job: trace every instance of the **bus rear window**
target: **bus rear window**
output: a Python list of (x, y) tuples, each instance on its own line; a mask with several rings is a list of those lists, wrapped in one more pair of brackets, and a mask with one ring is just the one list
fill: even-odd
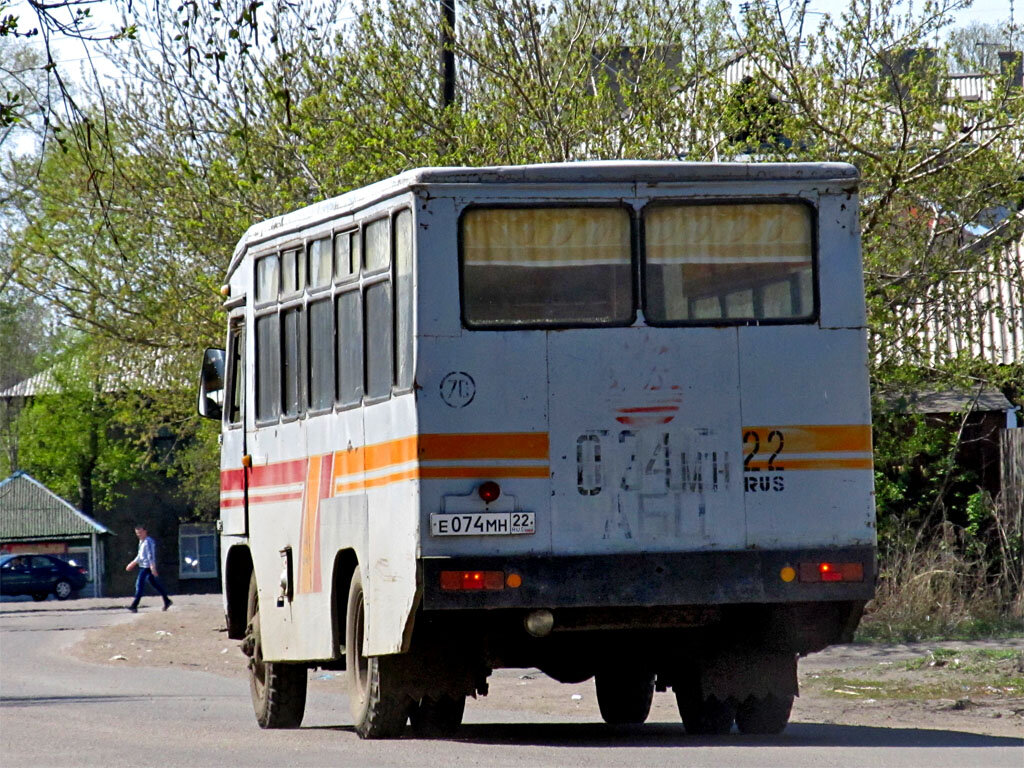
[(629, 213), (624, 209), (608, 207), (555, 207), (547, 208), (480, 208), (468, 210), (461, 219), (461, 243), (464, 317), (467, 327), (492, 327), (629, 324), (633, 316), (633, 283), (631, 275), (631, 230)]
[(736, 204), (720, 203), (696, 205), (660, 205), (648, 207), (644, 213), (646, 318), (652, 323), (736, 321), (747, 322), (810, 319), (814, 312), (812, 255), (812, 209), (805, 204), (777, 203)]

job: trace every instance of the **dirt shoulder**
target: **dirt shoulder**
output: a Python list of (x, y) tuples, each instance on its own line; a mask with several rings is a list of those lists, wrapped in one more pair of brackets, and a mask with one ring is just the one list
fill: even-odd
[[(800, 660), (800, 696), (795, 703), (792, 721), (897, 728), (932, 729), (1024, 738), (1024, 637), (989, 641), (837, 646)], [(156, 599), (116, 625), (93, 630), (69, 651), (78, 658), (92, 663), (137, 666), (174, 666), (239, 678), (240, 683), (247, 677), (246, 662), (237, 642), (227, 638), (220, 599), (219, 595), (176, 596), (173, 608), (163, 613)], [(599, 718), (592, 681), (576, 685), (561, 685), (535, 670), (497, 670), (491, 679), (490, 695), (470, 704), (474, 710), (521, 710), (524, 705), (546, 717)], [(673, 695), (669, 693), (656, 695), (650, 718), (654, 722), (679, 722)], [(344, 673), (313, 671), (309, 680), (314, 689), (344, 690)]]

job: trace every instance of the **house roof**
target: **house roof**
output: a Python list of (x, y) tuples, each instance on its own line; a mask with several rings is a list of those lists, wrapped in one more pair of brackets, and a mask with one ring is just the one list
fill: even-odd
[(1004, 412), (1013, 410), (1014, 406), (999, 390), (987, 388), (980, 391), (953, 390), (939, 391), (916, 391), (908, 393), (886, 392), (882, 394), (882, 398), (892, 410), (923, 414), (960, 413), (968, 410), (980, 412)]
[(14, 541), (60, 539), (69, 537), (111, 533), (107, 528), (78, 510), (26, 473), (20, 471), (0, 483), (0, 541)]
[(115, 393), (134, 390), (171, 389), (186, 386), (191, 367), (182, 365), (168, 354), (150, 350), (136, 350), (108, 356), (93, 364), (95, 369), (88, 369), (85, 360), (79, 356), (73, 357), (70, 361), (55, 365), (18, 382), (0, 392), (0, 398), (17, 398), (59, 393), (83, 388), (87, 380), (90, 386), (96, 384), (103, 393)]

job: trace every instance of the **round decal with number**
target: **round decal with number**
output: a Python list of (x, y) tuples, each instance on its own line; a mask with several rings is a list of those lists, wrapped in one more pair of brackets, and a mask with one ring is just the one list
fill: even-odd
[(449, 372), (442, 380), (440, 386), (440, 394), (442, 399), (449, 407), (456, 408), (466, 407), (473, 401), (476, 391), (475, 381), (467, 372)]

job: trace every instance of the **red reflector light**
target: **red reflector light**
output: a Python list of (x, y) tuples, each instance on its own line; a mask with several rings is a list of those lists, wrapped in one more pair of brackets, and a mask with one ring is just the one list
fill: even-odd
[(864, 564), (857, 562), (849, 563), (821, 562), (819, 563), (800, 563), (799, 568), (799, 581), (804, 583), (827, 582), (864, 582)]
[(501, 493), (500, 485), (493, 481), (487, 481), (480, 485), (478, 489), (478, 493), (480, 497), (484, 502), (489, 504), (492, 503), (498, 499)]
[(503, 572), (499, 571), (442, 571), (440, 575), (441, 590), (450, 591), (503, 590), (505, 584), (505, 577)]

